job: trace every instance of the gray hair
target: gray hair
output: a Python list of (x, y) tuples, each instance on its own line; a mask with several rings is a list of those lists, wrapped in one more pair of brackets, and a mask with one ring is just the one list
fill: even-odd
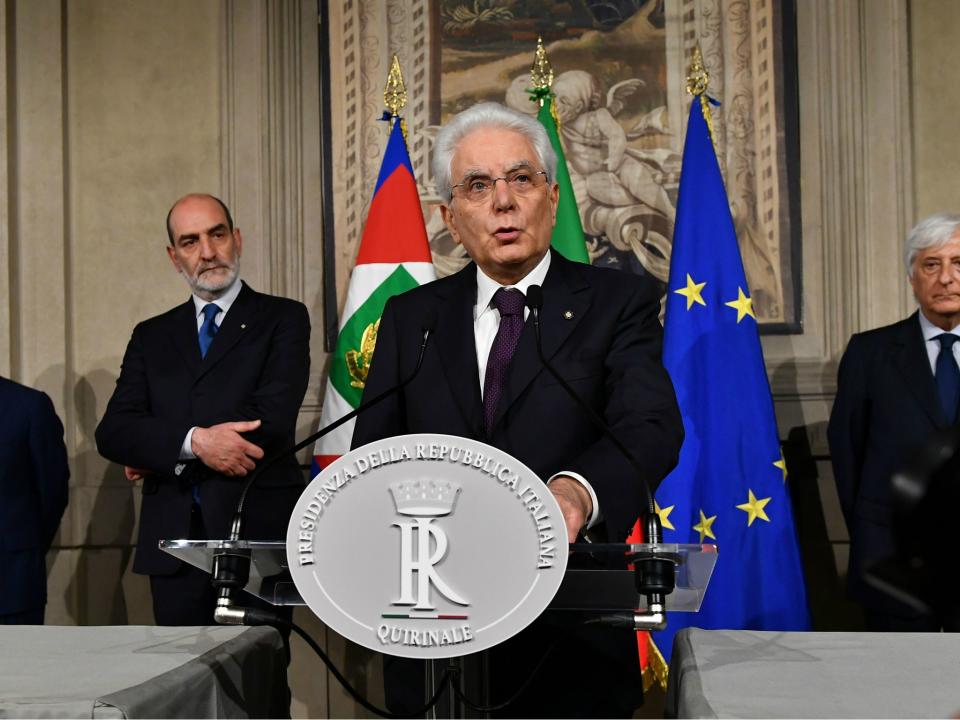
[(919, 222), (909, 233), (906, 239), (904, 258), (908, 278), (913, 276), (913, 265), (919, 252), (926, 249), (942, 247), (960, 232), (960, 214), (950, 213), (936, 213)]
[(435, 139), (432, 161), (433, 176), (438, 193), (448, 204), (452, 197), (451, 165), (453, 156), (460, 142), (470, 133), (481, 128), (501, 128), (511, 130), (525, 136), (531, 143), (547, 175), (548, 182), (556, 179), (557, 157), (545, 129), (537, 119), (493, 102), (485, 102), (473, 106), (459, 113), (441, 128)]

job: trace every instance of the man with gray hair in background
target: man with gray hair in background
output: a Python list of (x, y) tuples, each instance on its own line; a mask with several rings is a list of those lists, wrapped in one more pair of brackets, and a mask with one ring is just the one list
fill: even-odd
[[(568, 261), (549, 247), (558, 203), (555, 154), (543, 127), (534, 119), (494, 103), (481, 103), (458, 114), (437, 134), (433, 161), (434, 175), (443, 203), (439, 209), (454, 241), (463, 245), (472, 261), (462, 271), (392, 298), (385, 305), (364, 397), (372, 398), (411, 374), (426, 313), (435, 311), (438, 319), (419, 374), (405, 389), (357, 418), (353, 447), (405, 433), (443, 433), (479, 440), (511, 454), (543, 478), (560, 506), (571, 542), (583, 532), (600, 541), (624, 542), (645, 503), (644, 484), (653, 490), (677, 462), (683, 431), (673, 387), (661, 363), (662, 330), (658, 320), (660, 289), (652, 278)], [(490, 651), (490, 703), (503, 703), (516, 694), (529, 676), (532, 680), (514, 700), (494, 713), (508, 717), (629, 717), (643, 697), (635, 633), (619, 628), (577, 625), (579, 618), (549, 611), (530, 627)], [(643, 478), (542, 367), (524, 294), (534, 285), (542, 286), (543, 302), (540, 318), (544, 351), (554, 367), (644, 465)], [(386, 698), (392, 713), (411, 713), (423, 704), (423, 663), (385, 656)]]
[(958, 630), (953, 619), (915, 610), (866, 582), (864, 572), (896, 554), (895, 521), (896, 503), (890, 478), (919, 453), (934, 434), (956, 424), (960, 407), (960, 259), (960, 214), (939, 213), (922, 220), (907, 236), (905, 252), (906, 272), (920, 309), (905, 320), (852, 336), (840, 363), (836, 398), (831, 414), (828, 431), (835, 481), (851, 541), (847, 593), (864, 608), (867, 631), (921, 631)]

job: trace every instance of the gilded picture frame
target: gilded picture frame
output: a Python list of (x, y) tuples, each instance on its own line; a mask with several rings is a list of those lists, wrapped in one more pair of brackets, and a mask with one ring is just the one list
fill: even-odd
[(428, 161), (436, 128), (457, 111), (479, 100), (494, 100), (528, 113), (535, 110), (525, 90), (538, 35), (542, 37), (556, 76), (554, 87), (565, 151), (593, 263), (648, 274), (666, 283), (689, 96), (684, 92), (686, 71), (695, 45), (700, 44), (711, 79), (709, 94), (721, 104), (714, 111), (716, 145), (761, 332), (798, 333), (802, 331), (795, 28), (793, 0), (401, 0), (367, 3), (345, 0), (330, 5), (329, 41), (332, 178), (330, 184), (334, 233), (330, 283), (342, 301), (387, 134), (386, 123), (380, 122), (383, 87), (393, 52), (399, 56), (407, 85), (407, 137), (438, 275), (454, 272), (468, 260), (443, 227)]

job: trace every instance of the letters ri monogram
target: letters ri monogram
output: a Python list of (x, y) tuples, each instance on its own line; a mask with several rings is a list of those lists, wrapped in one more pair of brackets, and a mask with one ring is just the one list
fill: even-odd
[[(390, 486), (398, 514), (410, 518), (393, 524), (400, 529), (400, 598), (390, 604), (412, 606), (416, 610), (434, 610), (430, 595), (430, 584), (449, 601), (465, 607), (470, 604), (464, 599), (440, 577), (435, 566), (445, 557), (449, 544), (448, 539), (442, 527), (434, 523), (437, 517), (451, 514), (461, 487), (448, 481), (432, 479), (401, 480)], [(414, 595), (414, 573), (418, 576)]]

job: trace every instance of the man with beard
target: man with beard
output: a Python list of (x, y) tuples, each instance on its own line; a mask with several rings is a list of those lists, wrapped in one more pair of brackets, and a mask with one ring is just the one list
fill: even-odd
[[(99, 453), (122, 466), (130, 481), (143, 480), (143, 497), (134, 573), (150, 575), (155, 621), (161, 625), (210, 625), (217, 599), (208, 575), (159, 550), (159, 539), (226, 537), (245, 479), (263, 459), (293, 445), (296, 419), (308, 382), (310, 325), (307, 310), (301, 303), (256, 292), (238, 278), (243, 239), (224, 203), (211, 195), (190, 194), (176, 202), (167, 215), (168, 257), (193, 291), (186, 303), (136, 325), (127, 347), (117, 385), (95, 434)], [(250, 494), (257, 511), (245, 513), (245, 539), (274, 540), (283, 536), (292, 508), (304, 486), (304, 476), (292, 456), (260, 476)], [(253, 604), (253, 597), (244, 597), (244, 604)]]

